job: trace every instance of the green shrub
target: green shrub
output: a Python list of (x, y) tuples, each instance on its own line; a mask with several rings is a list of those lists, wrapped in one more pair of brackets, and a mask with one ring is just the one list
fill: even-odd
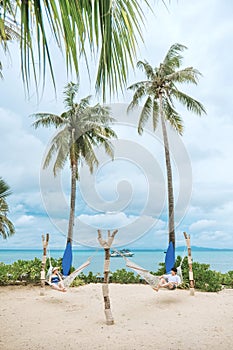
[(132, 283), (140, 283), (140, 277), (139, 275), (135, 275), (134, 272), (129, 271), (125, 271), (127, 270), (123, 268), (124, 269), (119, 269), (112, 273), (110, 278), (110, 282), (115, 283), (127, 284)]
[(0, 283), (1, 285), (12, 284), (16, 284), (17, 282), (34, 283), (39, 283), (40, 279), (41, 262), (38, 258), (34, 258), (36, 259), (29, 261), (19, 260), (15, 262), (11, 265), (7, 265), (1, 264), (0, 267)]
[[(16, 284), (20, 282), (38, 284), (40, 283), (41, 259), (36, 258), (30, 261), (19, 260), (10, 265), (0, 263), (0, 285), (5, 285)], [(221, 290), (223, 286), (229, 288), (233, 288), (233, 271), (223, 274), (209, 269), (210, 265), (193, 262), (192, 265), (195, 283), (195, 288), (203, 291), (212, 292), (216, 292)], [(109, 282), (126, 284), (133, 283), (146, 283), (139, 275), (125, 269), (120, 269), (112, 273), (109, 273)], [(98, 273), (89, 272), (86, 276), (82, 271), (72, 284), (72, 286), (78, 286), (89, 283), (97, 283), (103, 281), (103, 277)], [(186, 256), (182, 263), (182, 268), (183, 282), (180, 288), (189, 288), (189, 266), (187, 257)], [(161, 275), (165, 273), (165, 264), (160, 262), (158, 271), (152, 272), (150, 273), (157, 275)], [(52, 266), (57, 266), (62, 270), (62, 258), (56, 259), (51, 258), (51, 262)], [(175, 266), (179, 266), (182, 258), (178, 255)], [(49, 269), (50, 265), (49, 259), (47, 259), (46, 266), (46, 273)], [(72, 267), (70, 272), (74, 271), (74, 267)]]
[(71, 284), (70, 287), (78, 287), (86, 284), (85, 283), (82, 279), (81, 279), (78, 277), (76, 277)]
[(9, 267), (11, 265), (5, 265), (4, 263), (0, 263), (0, 285), (8, 285), (10, 284), (11, 276), (10, 270)]
[(224, 287), (229, 288), (233, 288), (233, 271), (229, 271), (226, 273), (221, 275), (221, 283)]
[(79, 275), (79, 279), (83, 281), (83, 282), (87, 284), (90, 283), (98, 283), (100, 281), (99, 276), (99, 274), (94, 274), (94, 273), (90, 271), (88, 274), (89, 275), (85, 275), (82, 271)]

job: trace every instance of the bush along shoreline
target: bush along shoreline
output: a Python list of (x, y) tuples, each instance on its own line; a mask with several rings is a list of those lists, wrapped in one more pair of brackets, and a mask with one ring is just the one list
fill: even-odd
[[(41, 260), (37, 258), (33, 260), (19, 260), (11, 264), (0, 263), (0, 286), (19, 285), (40, 285)], [(233, 271), (229, 271), (226, 273), (221, 273), (214, 270), (210, 270), (210, 265), (193, 262), (192, 266), (195, 280), (195, 289), (198, 290), (208, 292), (217, 292), (225, 288), (233, 288)], [(109, 283), (134, 284), (147, 284), (140, 276), (123, 268), (109, 273)], [(103, 280), (103, 276), (99, 273), (94, 274), (92, 271), (87, 274), (81, 272), (77, 278), (73, 281), (72, 286), (78, 286), (90, 283), (101, 283)], [(183, 283), (178, 287), (181, 289), (189, 289), (189, 274), (188, 259), (184, 258), (182, 265), (182, 269)], [(158, 271), (151, 271), (152, 274), (157, 275), (161, 275), (165, 273), (165, 264), (160, 262)], [(58, 266), (62, 272), (62, 258), (56, 259), (51, 258), (51, 262), (52, 266)], [(176, 262), (176, 266), (179, 266), (181, 259), (178, 255)], [(49, 270), (50, 264), (47, 259), (46, 268), (47, 272)], [(72, 266), (71, 272), (75, 269)]]

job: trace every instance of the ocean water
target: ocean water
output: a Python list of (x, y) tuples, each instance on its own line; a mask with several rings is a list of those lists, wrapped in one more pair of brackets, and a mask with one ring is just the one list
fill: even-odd
[[(201, 263), (205, 263), (210, 265), (210, 269), (224, 273), (233, 270), (233, 251), (216, 250), (212, 251), (207, 250), (195, 251), (192, 254), (193, 261)], [(104, 250), (99, 250), (95, 251), (91, 250), (73, 250), (73, 261), (72, 265), (76, 268), (86, 261), (87, 257), (91, 257), (91, 264), (82, 272), (86, 273), (90, 272), (103, 274), (104, 256)], [(130, 260), (146, 269), (150, 271), (157, 271), (160, 262), (164, 262), (165, 256), (164, 251), (152, 250), (132, 250), (134, 256)], [(7, 264), (11, 264), (18, 260), (32, 260), (36, 257), (41, 259), (43, 254), (42, 250), (9, 250), (5, 249), (0, 251), (0, 262)], [(126, 268), (124, 259), (121, 257), (112, 257), (110, 264), (110, 271), (114, 272), (118, 269)], [(50, 250), (50, 256), (56, 259), (63, 256), (63, 250)], [(177, 255), (183, 256), (183, 252), (177, 252)]]

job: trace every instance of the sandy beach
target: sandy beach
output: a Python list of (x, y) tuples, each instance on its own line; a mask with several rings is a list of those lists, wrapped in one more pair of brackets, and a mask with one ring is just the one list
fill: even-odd
[(44, 296), (40, 296), (40, 287), (21, 286), (0, 288), (0, 349), (4, 350), (71, 349), (135, 350), (140, 349), (168, 350), (199, 349), (225, 350), (233, 348), (233, 290), (224, 290), (218, 293), (209, 293), (195, 292), (194, 296), (190, 295), (189, 291), (177, 290), (173, 291), (161, 290), (157, 293), (148, 285), (130, 285), (110, 284), (111, 307), (115, 325), (106, 325), (101, 284), (91, 284), (75, 288), (70, 288), (66, 293), (58, 292), (47, 287)]

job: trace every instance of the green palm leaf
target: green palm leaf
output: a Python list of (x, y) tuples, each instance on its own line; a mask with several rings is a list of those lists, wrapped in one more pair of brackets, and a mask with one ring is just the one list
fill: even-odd
[(163, 61), (163, 65), (172, 69), (175, 69), (180, 67), (181, 66), (183, 57), (180, 53), (186, 49), (187, 49), (187, 47), (183, 45), (177, 43), (173, 45), (172, 45), (168, 51)]
[(138, 41), (142, 41), (142, 29), (145, 19), (143, 7), (152, 10), (148, 0), (117, 0), (113, 1), (99, 0), (66, 0), (62, 1), (52, 0), (41, 1), (37, 0), (15, 2), (16, 12), (11, 4), (11, 0), (5, 0), (1, 3), (5, 19), (6, 9), (13, 20), (18, 19), (20, 30), (20, 43), (22, 75), (27, 88), (29, 89), (29, 82), (32, 74), (37, 85), (39, 76), (45, 80), (46, 65), (48, 65), (53, 83), (55, 88), (55, 83), (50, 44), (50, 39), (52, 35), (59, 49), (63, 50), (66, 61), (66, 68), (67, 72), (74, 70), (78, 78), (80, 66), (80, 59), (83, 58), (86, 63), (88, 73), (90, 62), (86, 53), (90, 53), (96, 64), (97, 70), (95, 79), (97, 92), (101, 92), (104, 99), (106, 98), (106, 92), (109, 91), (110, 95), (125, 87), (130, 66), (134, 66)]
[(184, 93), (176, 89), (172, 89), (172, 95), (190, 111), (200, 116), (204, 113), (205, 115), (206, 113), (206, 111), (203, 105), (198, 101)]
[(146, 101), (143, 107), (139, 118), (138, 129), (138, 133), (141, 135), (143, 133), (143, 129), (146, 123), (151, 115), (152, 109), (152, 100), (150, 96), (146, 99)]
[(8, 211), (9, 213), (9, 208), (5, 198), (11, 194), (10, 188), (6, 182), (1, 178), (0, 179), (0, 234), (4, 240), (15, 233), (15, 229), (13, 224), (7, 217)]
[(9, 186), (8, 185), (0, 176), (0, 198), (6, 198), (8, 196), (12, 193)]

